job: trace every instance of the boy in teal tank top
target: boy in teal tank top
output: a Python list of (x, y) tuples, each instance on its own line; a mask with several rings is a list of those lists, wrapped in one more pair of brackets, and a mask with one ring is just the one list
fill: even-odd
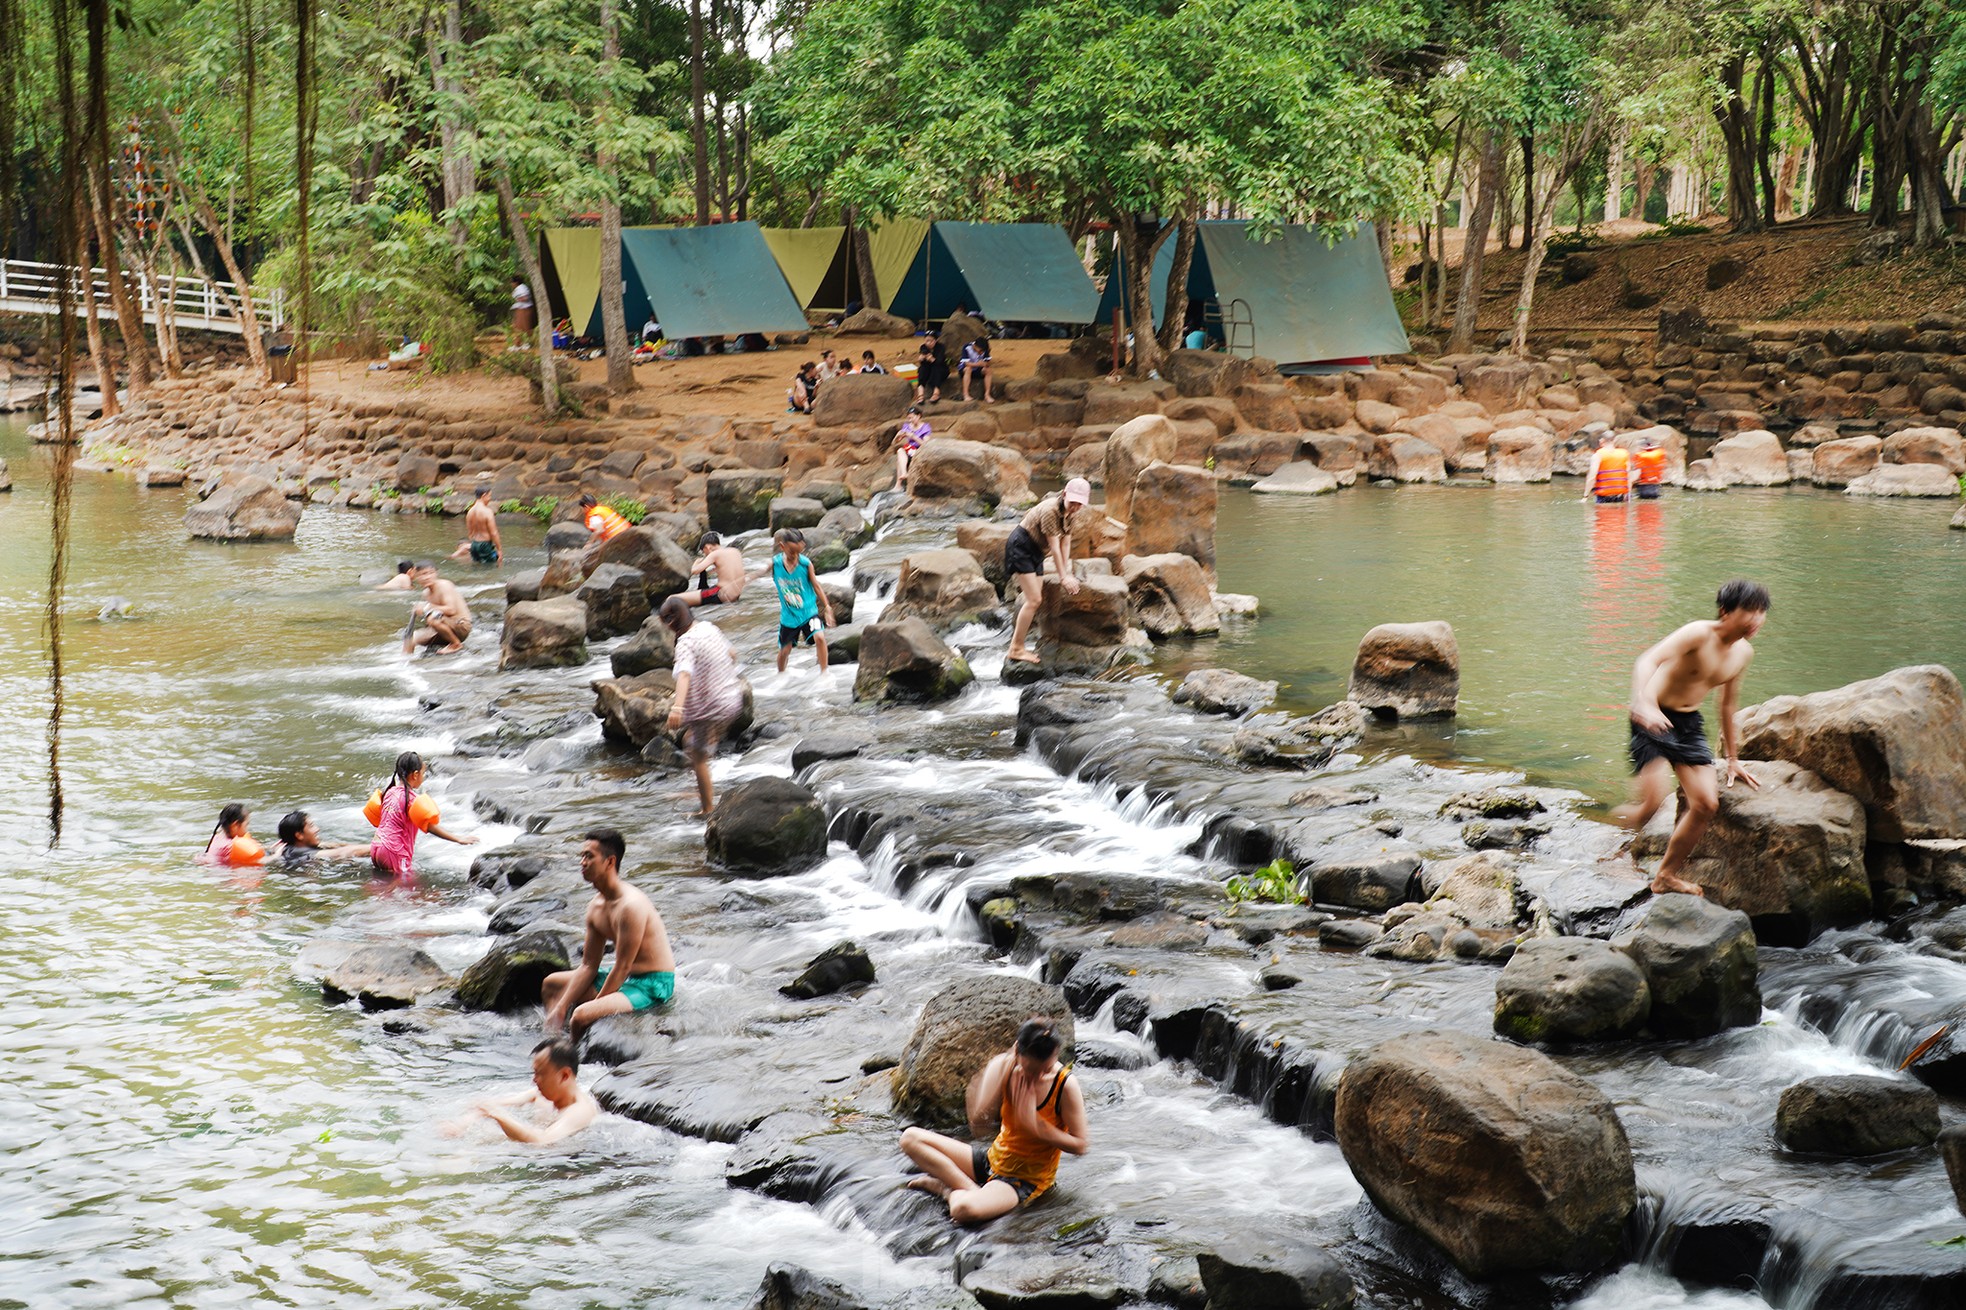
[(804, 541), (802, 533), (795, 529), (782, 529), (773, 536), (777, 550), (770, 571), (781, 605), (777, 670), (784, 672), (793, 647), (800, 643), (815, 645), (819, 670), (823, 672), (828, 668), (828, 652), (822, 626), (834, 626), (833, 608), (819, 584), (812, 562), (803, 555)]

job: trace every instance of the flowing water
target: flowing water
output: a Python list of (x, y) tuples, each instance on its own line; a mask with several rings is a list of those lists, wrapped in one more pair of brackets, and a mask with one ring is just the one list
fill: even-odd
[[(680, 959), (675, 1054), (715, 1062), (765, 1093), (852, 1076), (863, 1056), (803, 1036), (775, 986), (823, 946), (852, 935), (878, 957), (882, 982), (858, 1003), (881, 1043), (950, 972), (1002, 967), (981, 942), (964, 894), (1019, 873), (1085, 870), (1201, 881), (1223, 873), (1189, 853), (1200, 820), (1106, 785), (1060, 777), (1010, 743), (1016, 699), (980, 653), (978, 683), (946, 707), (871, 715), (850, 702), (851, 669), (770, 671), (767, 606), (726, 614), (767, 722), (853, 725), (886, 748), (815, 772), (830, 806), (887, 804), (918, 812), (922, 842), (959, 844), (973, 859), (920, 874), (887, 845), (863, 858), (844, 846), (806, 875), (763, 881), (706, 877), (682, 782), (602, 745), (585, 684), (607, 667), (500, 675), (491, 631), (501, 596), (490, 574), (452, 567), (480, 608), (480, 634), (456, 660), (406, 660), (395, 647), (405, 601), (358, 585), (406, 555), (446, 553), (456, 521), (311, 511), (293, 545), (219, 546), (182, 539), (184, 494), (80, 475), (67, 614), (66, 839), (48, 852), (40, 758), (46, 693), (39, 612), (46, 572), (47, 469), (14, 426), (0, 433), (18, 488), (0, 500), (0, 727), (18, 762), (0, 812), (9, 887), (0, 898), (0, 1028), (15, 1104), (0, 1130), (0, 1305), (745, 1306), (768, 1262), (787, 1260), (879, 1289), (948, 1279), (948, 1225), (894, 1197), (895, 1157), (815, 1208), (727, 1187), (732, 1147), (614, 1117), (565, 1146), (537, 1151), (435, 1130), (474, 1098), (521, 1085), (534, 1019), (419, 1012), (413, 1022), (325, 1004), (294, 958), (316, 936), (414, 938), (451, 970), (482, 952), (489, 899), (464, 879), (473, 851), (425, 840), (416, 885), (379, 891), (354, 867), (303, 875), (208, 870), (193, 863), (221, 803), (245, 800), (264, 839), (288, 807), (310, 808), (331, 840), (361, 837), (360, 803), (402, 748), (429, 753), (446, 827), (504, 844), (535, 814), (557, 840), (604, 821), (628, 833), (631, 871), (665, 913)], [(1831, 685), (1906, 661), (1966, 655), (1944, 574), (1956, 562), (1932, 506), (1847, 506), (1834, 498), (1772, 493), (1672, 502), (1663, 526), (1633, 517), (1622, 537), (1553, 494), (1422, 489), (1280, 505), (1232, 494), (1223, 502), (1223, 585), (1264, 596), (1266, 618), (1184, 654), (1282, 678), (1299, 706), (1335, 698), (1359, 632), (1384, 618), (1449, 617), (1461, 636), (1466, 707), (1455, 735), (1406, 739), (1336, 770), (1391, 779), (1408, 752), (1590, 788), (1614, 766), (1617, 666), (1736, 570), (1766, 575), (1780, 603), (1753, 692)], [(1771, 1160), (1765, 1125), (1780, 1087), (1807, 1073), (1888, 1068), (1899, 1034), (1805, 1018), (1806, 998), (1847, 984), (1966, 1005), (1966, 968), (1857, 933), (1771, 956), (1765, 1025), (1701, 1042), (1575, 1059), (1621, 1108), (1649, 1199), (1648, 1252), (1576, 1303), (1597, 1310), (1764, 1305), (1752, 1291), (1686, 1287), (1670, 1274), (1677, 1235), (1731, 1204), (1778, 1215), (1778, 1249), (1757, 1275), (1768, 1302), (1792, 1310), (1831, 1306), (1808, 1277), (1847, 1242), (1838, 1193), (1860, 1195), (1867, 1229), (1921, 1245), (1961, 1229), (1933, 1164), (1815, 1170)], [(1094, 1018), (1081, 1029), (1107, 1058), (1083, 1070), (1097, 1146), (1065, 1169), (1071, 1200), (1121, 1220), (1223, 1231), (1258, 1215), (1336, 1242), (1361, 1194), (1338, 1154)], [(1418, 1025), (1485, 1025), (1493, 971), (1331, 957), (1314, 985), (1332, 1012), (1320, 1039), (1345, 1052)], [(787, 768), (793, 733), (718, 763), (719, 782)], [(1250, 959), (1196, 959), (1194, 984), (1260, 993)], [(1369, 1306), (1438, 1306), (1427, 1288), (1391, 1274), (1362, 1280)], [(513, 569), (539, 563), (538, 531), (509, 528)], [(862, 562), (901, 554), (907, 533), (870, 547)], [(1592, 581), (1616, 588), (1622, 604), (1596, 607)], [(130, 617), (95, 617), (117, 595)]]

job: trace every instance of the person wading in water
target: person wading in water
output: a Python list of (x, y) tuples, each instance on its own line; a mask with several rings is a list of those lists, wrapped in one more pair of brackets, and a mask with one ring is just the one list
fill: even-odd
[(1736, 714), (1742, 678), (1755, 653), (1749, 640), (1761, 630), (1770, 606), (1769, 592), (1759, 584), (1738, 578), (1722, 586), (1716, 598), (1717, 619), (1688, 623), (1640, 656), (1634, 668), (1630, 706), (1631, 730), (1629, 750), (1638, 785), (1638, 800), (1613, 812), (1619, 823), (1635, 831), (1643, 828), (1671, 795), (1675, 775), (1686, 802), (1651, 885), (1652, 892), (1703, 895), (1700, 887), (1677, 876), (1717, 811), (1719, 797), (1714, 758), (1706, 738), (1700, 707), (1709, 693), (1718, 686), (1726, 785), (1739, 781), (1757, 790), (1760, 784), (1740, 765)]
[(1587, 494), (1583, 499), (1601, 505), (1626, 503), (1629, 493), (1631, 460), (1629, 452), (1615, 444), (1614, 435), (1607, 431), (1598, 436), (1598, 446), (1586, 477)]

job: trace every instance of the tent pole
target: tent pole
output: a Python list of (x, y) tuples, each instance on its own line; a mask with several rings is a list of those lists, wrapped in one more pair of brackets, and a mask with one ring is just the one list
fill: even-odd
[(1113, 311), (1113, 359), (1112, 376), (1118, 376), (1122, 370), (1122, 309), (1116, 305)]

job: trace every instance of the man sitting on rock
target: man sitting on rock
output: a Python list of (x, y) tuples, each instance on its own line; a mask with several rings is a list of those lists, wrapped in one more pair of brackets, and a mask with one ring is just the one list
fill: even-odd
[(1757, 790), (1760, 784), (1740, 765), (1736, 712), (1742, 678), (1754, 654), (1750, 641), (1761, 629), (1770, 606), (1769, 592), (1759, 584), (1740, 578), (1723, 585), (1717, 596), (1717, 619), (1688, 623), (1639, 657), (1635, 664), (1630, 705), (1631, 730), (1629, 752), (1637, 776), (1639, 800), (1615, 811), (1614, 818), (1630, 829), (1641, 831), (1671, 795), (1675, 774), (1686, 803), (1650, 887), (1654, 893), (1703, 894), (1700, 887), (1677, 876), (1716, 813), (1719, 799), (1712, 752), (1706, 738), (1700, 707), (1713, 688), (1720, 688), (1719, 712), (1726, 763), (1724, 779), (1728, 787), (1738, 780)]
[[(626, 842), (615, 829), (598, 828), (585, 833), (580, 860), (582, 876), (597, 892), (584, 914), (585, 934), (581, 962), (571, 970), (554, 972), (542, 981), (545, 1029), (556, 1034), (564, 1025), (576, 1039), (598, 1018), (669, 1004), (675, 991), (674, 959), (663, 921), (646, 895), (619, 875)], [(600, 968), (601, 957), (610, 942), (615, 949), (611, 968)]]
[(415, 584), (424, 588), (425, 600), (413, 606), (411, 628), (404, 636), (403, 652), (408, 655), (420, 646), (437, 653), (450, 653), (459, 649), (472, 630), (472, 616), (459, 588), (439, 575), (434, 565), (425, 562), (417, 565), (412, 576)]
[[(564, 1038), (549, 1038), (532, 1048), (533, 1089), (480, 1102), (458, 1120), (442, 1126), (446, 1136), (459, 1136), (471, 1115), (479, 1115), (495, 1123), (510, 1140), (540, 1145), (556, 1143), (588, 1127), (601, 1111), (593, 1096), (578, 1084), (579, 1054), (573, 1042)], [(516, 1112), (530, 1108), (539, 1121), (533, 1123), (518, 1117)]]
[(691, 590), (679, 594), (686, 604), (692, 606), (728, 605), (734, 603), (741, 597), (747, 578), (742, 555), (738, 548), (724, 542), (717, 532), (706, 532), (699, 540), (700, 565), (691, 579)]
[[(902, 1151), (924, 1174), (906, 1185), (946, 1200), (951, 1218), (964, 1224), (988, 1221), (1028, 1204), (1052, 1187), (1062, 1153), (1084, 1154), (1089, 1147), (1084, 1099), (1069, 1066), (1059, 1064), (1060, 1040), (1049, 1017), (1033, 1016), (1021, 1025), (1011, 1048), (993, 1057), (969, 1084), (965, 1104), (975, 1142), (963, 1142), (916, 1126), (906, 1129), (901, 1140)], [(982, 1139), (994, 1108), (999, 1129), (993, 1140)]]

